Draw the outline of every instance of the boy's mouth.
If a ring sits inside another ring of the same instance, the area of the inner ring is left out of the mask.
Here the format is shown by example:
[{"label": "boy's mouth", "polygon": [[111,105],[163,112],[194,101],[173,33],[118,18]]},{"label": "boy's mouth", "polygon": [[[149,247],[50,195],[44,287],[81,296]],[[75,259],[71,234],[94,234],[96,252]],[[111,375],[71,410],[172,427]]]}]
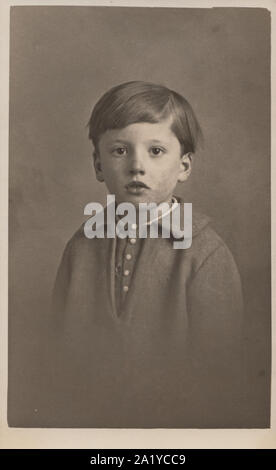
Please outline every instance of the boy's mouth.
[{"label": "boy's mouth", "polygon": [[135,181],[132,181],[125,186],[126,190],[131,193],[134,194],[138,194],[145,191],[146,189],[150,189],[149,188],[146,184],[141,181]]}]

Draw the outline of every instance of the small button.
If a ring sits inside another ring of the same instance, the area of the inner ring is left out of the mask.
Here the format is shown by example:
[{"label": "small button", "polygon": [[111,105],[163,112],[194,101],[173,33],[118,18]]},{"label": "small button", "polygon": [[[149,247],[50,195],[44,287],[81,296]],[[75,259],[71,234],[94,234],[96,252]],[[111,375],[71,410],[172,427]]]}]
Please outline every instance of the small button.
[{"label": "small button", "polygon": [[133,223],[132,225],[131,223],[131,229],[133,229],[133,230],[137,228],[137,224]]},{"label": "small button", "polygon": [[123,285],[123,290],[124,292],[128,292],[129,288],[129,287],[125,285],[124,287]]},{"label": "small button", "polygon": [[136,239],[132,238],[128,241],[133,245],[136,243]]},{"label": "small button", "polygon": [[128,254],[125,255],[126,259],[129,260],[132,258],[132,255],[128,253]]},{"label": "small button", "polygon": [[125,270],[124,272],[124,276],[128,276],[130,272],[129,270]]}]

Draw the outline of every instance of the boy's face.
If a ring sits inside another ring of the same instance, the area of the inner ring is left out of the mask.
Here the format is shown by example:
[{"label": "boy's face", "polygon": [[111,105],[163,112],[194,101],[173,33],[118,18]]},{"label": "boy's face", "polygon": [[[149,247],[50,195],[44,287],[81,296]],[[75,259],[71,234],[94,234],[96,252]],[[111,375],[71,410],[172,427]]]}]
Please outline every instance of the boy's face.
[{"label": "boy's face", "polygon": [[180,142],[171,129],[171,117],[158,123],[150,123],[144,122],[131,124],[121,129],[107,130],[100,138],[98,146],[98,152],[95,156],[95,167],[98,180],[105,182],[110,193],[115,195],[117,203],[126,202],[132,202],[137,208],[139,203],[148,203],[153,202],[157,204],[164,202],[170,202],[173,192],[178,181],[183,181],[187,179],[191,170],[191,162],[188,154],[182,155]]}]

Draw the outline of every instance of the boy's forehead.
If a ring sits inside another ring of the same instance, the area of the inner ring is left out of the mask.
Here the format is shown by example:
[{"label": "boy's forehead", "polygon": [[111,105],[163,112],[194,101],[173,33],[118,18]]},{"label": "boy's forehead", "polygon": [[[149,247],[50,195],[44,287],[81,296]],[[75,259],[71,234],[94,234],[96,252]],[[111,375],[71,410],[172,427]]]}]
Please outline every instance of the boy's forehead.
[{"label": "boy's forehead", "polygon": [[142,122],[133,123],[126,126],[122,128],[116,129],[110,129],[104,132],[100,138],[100,140],[104,140],[106,143],[111,142],[115,140],[139,140],[143,139],[148,140],[171,140],[172,138],[176,138],[175,134],[171,131],[172,120],[171,116],[168,118],[163,120],[156,123]]}]

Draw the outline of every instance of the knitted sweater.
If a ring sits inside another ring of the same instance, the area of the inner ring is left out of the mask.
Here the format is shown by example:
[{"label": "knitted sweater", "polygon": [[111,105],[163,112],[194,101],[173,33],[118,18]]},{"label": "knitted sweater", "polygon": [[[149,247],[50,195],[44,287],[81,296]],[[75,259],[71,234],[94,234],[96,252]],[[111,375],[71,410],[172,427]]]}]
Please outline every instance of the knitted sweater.
[{"label": "knitted sweater", "polygon": [[59,267],[54,290],[54,306],[52,321],[52,394],[50,398],[53,414],[49,418],[49,425],[64,427],[112,427],[141,428],[242,427],[242,392],[243,374],[242,351],[242,299],[240,279],[236,265],[228,248],[211,227],[209,217],[193,212],[193,240],[190,249],[173,249],[173,235],[169,238],[144,238],[121,312],[116,310],[115,269],[116,238],[86,238],[82,226],[67,244]]}]

